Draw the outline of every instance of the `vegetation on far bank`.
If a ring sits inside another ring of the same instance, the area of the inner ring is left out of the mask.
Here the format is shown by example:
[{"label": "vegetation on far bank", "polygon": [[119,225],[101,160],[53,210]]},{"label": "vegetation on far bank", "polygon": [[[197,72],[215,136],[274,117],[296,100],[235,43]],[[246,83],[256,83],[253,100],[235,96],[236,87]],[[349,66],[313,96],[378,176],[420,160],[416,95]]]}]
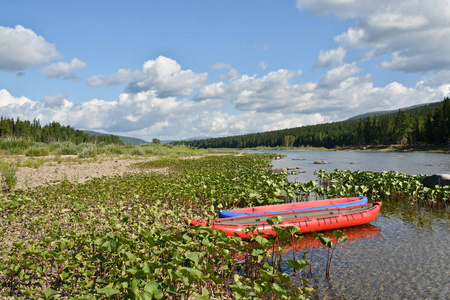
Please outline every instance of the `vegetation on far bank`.
[{"label": "vegetation on far bank", "polygon": [[0,139],[0,155],[8,156],[11,155],[23,155],[29,157],[58,156],[68,155],[75,156],[82,158],[94,157],[104,155],[109,155],[116,156],[120,155],[143,156],[189,156],[207,153],[210,150],[200,149],[195,149],[187,146],[181,145],[176,146],[168,144],[155,144],[131,145],[85,142],[78,144],[74,143],[70,141],[46,143],[33,141],[29,139],[17,138]]},{"label": "vegetation on far bank", "polygon": [[353,120],[272,131],[235,136],[188,141],[183,141],[184,144],[200,148],[245,148],[268,147],[323,147],[329,149],[344,147],[377,147],[381,145],[399,145],[403,147],[421,147],[448,148],[450,140],[450,99],[446,98],[440,103],[407,110],[403,110],[396,113],[376,116],[369,116],[363,119]]},{"label": "vegetation on far bank", "polygon": [[216,150],[228,151],[251,150],[283,151],[355,151],[378,152],[418,152],[441,153],[450,153],[450,145],[378,145],[376,146],[363,146],[365,147],[357,146],[338,146],[333,148],[317,147],[308,146],[292,147],[279,146],[275,147],[266,147],[266,146],[251,148],[237,148],[239,149],[231,148],[220,148]]},{"label": "vegetation on far bank", "polygon": [[75,144],[86,143],[95,143],[118,144],[123,145],[123,143],[117,136],[109,135],[92,136],[80,130],[77,130],[69,126],[64,126],[56,122],[52,122],[43,126],[42,127],[39,120],[35,119],[31,122],[28,120],[23,120],[11,118],[6,118],[2,116],[0,118],[0,139],[21,140],[23,144],[34,142],[50,143],[55,142],[70,142]]}]

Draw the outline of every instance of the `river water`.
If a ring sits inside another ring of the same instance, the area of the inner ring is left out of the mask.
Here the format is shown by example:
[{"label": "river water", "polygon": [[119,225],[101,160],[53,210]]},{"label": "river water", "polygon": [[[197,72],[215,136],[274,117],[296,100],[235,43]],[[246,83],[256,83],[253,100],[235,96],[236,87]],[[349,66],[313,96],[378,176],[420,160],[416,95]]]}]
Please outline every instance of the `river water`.
[{"label": "river water", "polygon": [[[330,172],[336,169],[355,171],[375,171],[379,172],[386,171],[395,171],[412,175],[424,174],[428,175],[437,174],[450,173],[450,154],[426,153],[370,152],[338,151],[251,151],[254,152],[270,152],[285,155],[281,160],[274,160],[272,164],[274,168],[283,167],[297,167],[306,172],[295,176],[289,176],[289,180],[294,181],[306,182],[317,179],[313,172],[322,169]],[[329,164],[314,164],[315,161],[325,161]]]},{"label": "river water", "polygon": [[[349,237],[349,241],[337,246],[334,254],[329,280],[325,275],[328,251],[324,246],[319,247],[307,234],[297,247],[309,251],[305,259],[310,260],[310,254],[313,253],[311,273],[308,267],[304,275],[310,282],[309,286],[315,288],[315,293],[310,298],[317,299],[450,299],[450,208],[432,211],[428,208],[415,208],[406,204],[394,203],[383,203],[380,213],[374,221],[367,225],[342,230]],[[450,173],[450,154],[410,153],[304,151],[258,151],[262,152],[272,152],[286,155],[283,159],[273,161],[273,167],[298,167],[306,173],[287,176],[290,181],[306,182],[317,179],[313,173],[320,169],[331,171],[338,169],[347,169],[353,171],[396,171],[408,174],[435,174]],[[285,259],[293,259],[293,249],[284,255]],[[299,251],[295,255],[296,259],[302,259],[303,252]],[[330,162],[328,164],[313,164],[318,160]],[[285,271],[292,272],[292,267],[283,265]],[[330,232],[325,234],[331,236]]]}]

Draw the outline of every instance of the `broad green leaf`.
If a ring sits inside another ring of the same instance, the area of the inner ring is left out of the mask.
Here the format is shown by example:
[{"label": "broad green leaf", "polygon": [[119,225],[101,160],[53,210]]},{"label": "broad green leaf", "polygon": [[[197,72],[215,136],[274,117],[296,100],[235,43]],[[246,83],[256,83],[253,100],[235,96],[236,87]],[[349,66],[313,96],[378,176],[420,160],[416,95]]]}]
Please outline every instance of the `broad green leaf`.
[{"label": "broad green leaf", "polygon": [[286,232],[287,232],[292,235],[293,235],[300,231],[300,228],[296,226],[286,226],[285,228]]},{"label": "broad green leaf", "polygon": [[325,237],[323,235],[319,235],[319,239],[322,244],[330,248],[331,248],[333,244],[332,245],[332,241],[331,238]]},{"label": "broad green leaf", "polygon": [[49,299],[53,296],[57,295],[57,292],[54,290],[50,288],[48,288],[43,290],[42,289],[41,293],[44,297],[45,299]]},{"label": "broad green leaf", "polygon": [[335,235],[336,240],[339,240],[340,238],[343,234],[344,233],[340,230],[334,230],[333,233],[334,237]]},{"label": "broad green leaf", "polygon": [[294,267],[296,271],[299,271],[304,267],[309,265],[309,263],[304,260],[286,260],[286,264]]},{"label": "broad green leaf", "polygon": [[349,237],[347,236],[342,236],[339,241],[340,242],[345,242],[349,240]]},{"label": "broad green leaf", "polygon": [[267,223],[271,225],[277,225],[283,222],[283,218],[281,216],[277,215],[275,216],[273,216],[267,219]]},{"label": "broad green leaf", "polygon": [[189,259],[195,263],[196,264],[198,264],[202,256],[202,254],[198,252],[186,252],[185,255],[185,257]]},{"label": "broad green leaf", "polygon": [[121,293],[119,292],[121,291],[111,288],[104,288],[102,289],[97,289],[97,293],[106,295],[107,298],[108,296],[108,298],[112,296],[113,295]]},{"label": "broad green leaf", "polygon": [[271,242],[267,239],[261,236],[256,236],[255,239],[255,241],[259,243],[262,247],[267,247],[271,245]]}]

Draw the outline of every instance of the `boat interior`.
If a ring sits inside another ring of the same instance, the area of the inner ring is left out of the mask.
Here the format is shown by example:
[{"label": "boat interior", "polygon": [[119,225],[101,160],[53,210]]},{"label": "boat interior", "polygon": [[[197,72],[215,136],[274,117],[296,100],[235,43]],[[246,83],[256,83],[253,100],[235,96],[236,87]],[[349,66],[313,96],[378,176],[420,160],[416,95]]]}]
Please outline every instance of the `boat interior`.
[{"label": "boat interior", "polygon": [[302,211],[290,213],[277,213],[260,215],[230,218],[222,220],[218,219],[211,222],[211,224],[222,225],[241,225],[245,224],[266,223],[268,218],[278,215],[282,217],[284,221],[286,221],[303,218],[316,217],[326,217],[332,215],[343,214],[368,211],[377,204],[373,203],[372,204],[360,206],[345,208],[334,208],[311,211]]}]

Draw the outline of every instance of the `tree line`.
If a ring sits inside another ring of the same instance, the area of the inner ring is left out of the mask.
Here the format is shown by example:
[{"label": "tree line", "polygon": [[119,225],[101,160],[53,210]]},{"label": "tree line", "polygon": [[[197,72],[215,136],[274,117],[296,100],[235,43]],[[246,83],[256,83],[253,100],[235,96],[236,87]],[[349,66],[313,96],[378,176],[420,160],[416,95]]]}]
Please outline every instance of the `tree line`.
[{"label": "tree line", "polygon": [[450,142],[450,99],[446,98],[441,102],[406,110],[400,110],[396,113],[375,115],[355,120],[351,120],[265,132],[234,136],[178,142],[191,146],[201,148],[249,148],[265,146],[272,147],[286,146],[291,147],[299,147],[306,146],[330,148],[348,146],[386,145],[397,144],[405,145],[412,144],[442,144]]},{"label": "tree line", "polygon": [[75,129],[69,126],[64,126],[56,122],[52,122],[43,126],[42,127],[39,120],[35,119],[33,121],[2,117],[1,115],[0,120],[0,136],[2,139],[9,138],[17,138],[28,139],[33,141],[47,143],[68,141],[75,144],[88,143],[88,142],[93,143],[118,144],[122,145],[123,143],[117,136],[109,135],[92,136],[80,130]]}]

